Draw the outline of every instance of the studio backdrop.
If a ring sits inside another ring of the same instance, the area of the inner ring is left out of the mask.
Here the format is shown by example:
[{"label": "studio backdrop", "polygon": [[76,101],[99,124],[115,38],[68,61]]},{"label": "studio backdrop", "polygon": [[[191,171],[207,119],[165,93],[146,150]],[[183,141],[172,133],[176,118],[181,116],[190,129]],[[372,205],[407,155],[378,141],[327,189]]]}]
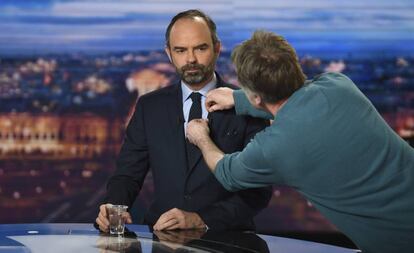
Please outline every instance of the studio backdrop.
[{"label": "studio backdrop", "polygon": [[[113,0],[93,1],[58,0],[26,1],[1,0],[0,8],[0,223],[57,222],[93,222],[98,212],[98,206],[105,194],[106,181],[115,168],[115,160],[123,140],[124,130],[139,96],[177,81],[175,71],[164,52],[164,32],[171,18],[180,11],[196,8],[203,10],[216,22],[223,49],[217,64],[217,70],[226,81],[237,85],[237,79],[230,60],[230,54],[233,47],[250,36],[255,29],[270,30],[284,36],[296,49],[301,63],[308,78],[327,71],[342,72],[349,76],[368,97],[395,132],[412,144],[414,136],[414,3],[410,0],[383,0],[251,1],[247,0],[233,1],[163,1],[117,1]],[[289,188],[274,187],[273,197],[268,208],[261,212],[256,219],[260,231],[335,231],[334,227],[319,214],[300,194]],[[134,208],[134,216],[137,220],[152,200],[153,188],[150,173]]]}]

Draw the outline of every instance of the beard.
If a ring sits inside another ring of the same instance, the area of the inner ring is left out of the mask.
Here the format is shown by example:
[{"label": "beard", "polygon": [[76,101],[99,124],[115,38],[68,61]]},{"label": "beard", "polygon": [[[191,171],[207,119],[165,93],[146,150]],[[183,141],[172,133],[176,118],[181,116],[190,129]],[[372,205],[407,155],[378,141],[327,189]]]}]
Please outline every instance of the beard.
[{"label": "beard", "polygon": [[215,62],[215,58],[207,65],[199,64],[195,63],[191,64],[187,64],[180,68],[176,68],[179,75],[182,80],[187,84],[191,86],[192,85],[196,85],[204,82],[211,78],[212,75],[214,71]]}]

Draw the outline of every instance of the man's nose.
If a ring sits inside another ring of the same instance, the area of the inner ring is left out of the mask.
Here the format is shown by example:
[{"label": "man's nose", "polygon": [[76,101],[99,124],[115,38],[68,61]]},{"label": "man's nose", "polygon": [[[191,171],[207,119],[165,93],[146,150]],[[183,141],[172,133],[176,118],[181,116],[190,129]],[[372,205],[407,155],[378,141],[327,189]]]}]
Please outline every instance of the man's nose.
[{"label": "man's nose", "polygon": [[196,56],[192,50],[188,50],[187,57],[187,63],[196,63],[197,61],[197,60]]}]

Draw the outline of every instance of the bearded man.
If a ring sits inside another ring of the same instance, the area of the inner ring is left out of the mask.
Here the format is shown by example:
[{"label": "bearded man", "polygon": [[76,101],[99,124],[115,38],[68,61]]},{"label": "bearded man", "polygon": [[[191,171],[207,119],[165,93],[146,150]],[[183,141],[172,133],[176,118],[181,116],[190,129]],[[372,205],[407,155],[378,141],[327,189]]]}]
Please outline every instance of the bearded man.
[{"label": "bearded man", "polygon": [[[266,207],[271,197],[271,187],[251,189],[237,192],[230,192],[221,186],[209,170],[198,148],[185,139],[185,128],[190,120],[200,118],[209,120],[211,137],[220,148],[230,153],[242,150],[255,134],[267,126],[269,122],[246,116],[236,116],[234,109],[208,113],[204,105],[207,92],[218,87],[236,88],[224,82],[214,70],[221,46],[217,35],[215,23],[205,14],[198,10],[188,10],[175,15],[167,28],[165,36],[166,40],[165,50],[181,79],[178,83],[144,95],[138,100],[134,114],[127,128],[125,138],[117,162],[117,169],[108,182],[106,199],[99,209],[96,225],[102,232],[108,232],[109,223],[106,208],[107,204],[122,204],[131,207],[141,188],[148,171],[152,170],[155,197],[143,220],[133,222],[150,225],[154,230],[188,229],[197,228],[251,230],[255,229],[253,218],[259,211]],[[129,211],[126,216],[126,223],[133,223]]]}]

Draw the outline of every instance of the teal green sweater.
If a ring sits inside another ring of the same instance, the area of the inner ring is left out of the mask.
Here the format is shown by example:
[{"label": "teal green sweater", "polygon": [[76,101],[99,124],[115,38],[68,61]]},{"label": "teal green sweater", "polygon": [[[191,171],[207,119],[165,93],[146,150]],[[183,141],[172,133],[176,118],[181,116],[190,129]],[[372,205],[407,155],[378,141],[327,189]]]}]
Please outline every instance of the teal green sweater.
[{"label": "teal green sweater", "polygon": [[[389,127],[370,102],[360,91],[350,79],[340,73],[326,73],[315,78],[293,94],[277,114],[272,125],[256,135],[242,152],[225,155],[216,166],[215,175],[225,188],[232,191],[274,184],[290,186],[303,194],[318,210],[352,240],[363,252],[374,253],[391,253],[414,252],[414,150]],[[237,113],[264,117],[269,116],[251,107],[243,92],[237,91],[234,95]]]}]

